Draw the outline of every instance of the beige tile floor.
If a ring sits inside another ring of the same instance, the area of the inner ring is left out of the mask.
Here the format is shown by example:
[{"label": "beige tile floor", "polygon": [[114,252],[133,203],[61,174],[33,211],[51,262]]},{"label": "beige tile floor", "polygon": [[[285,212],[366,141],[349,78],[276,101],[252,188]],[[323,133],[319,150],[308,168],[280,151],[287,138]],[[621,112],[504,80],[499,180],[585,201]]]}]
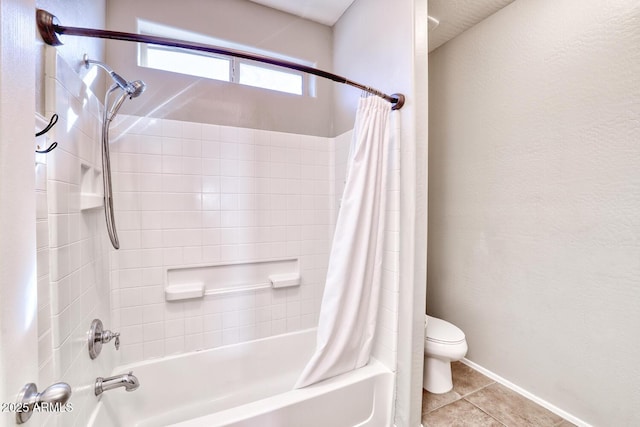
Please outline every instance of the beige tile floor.
[{"label": "beige tile floor", "polygon": [[483,375],[471,368],[459,362],[454,362],[452,366],[453,382],[454,386],[452,391],[444,394],[433,394],[423,390],[423,401],[422,420],[424,427],[474,427],[478,426],[499,427],[517,427],[524,426],[547,427],[566,427],[575,426],[566,420]]}]

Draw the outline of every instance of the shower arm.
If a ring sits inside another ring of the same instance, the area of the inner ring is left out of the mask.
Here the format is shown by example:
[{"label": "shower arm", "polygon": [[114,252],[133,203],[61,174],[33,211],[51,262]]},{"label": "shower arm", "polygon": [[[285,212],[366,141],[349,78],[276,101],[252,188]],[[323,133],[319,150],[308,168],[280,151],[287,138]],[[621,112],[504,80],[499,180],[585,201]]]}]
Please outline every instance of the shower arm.
[{"label": "shower arm", "polygon": [[404,95],[399,93],[388,95],[376,89],[353,81],[341,76],[318,69],[288,61],[280,60],[265,56],[193,42],[189,42],[163,37],[130,33],[84,28],[62,26],[56,17],[47,11],[37,8],[36,17],[38,29],[45,43],[54,46],[62,45],[57,34],[99,38],[153,44],[186,49],[210,53],[226,55],[260,62],[291,69],[314,75],[361,89],[366,92],[380,97],[393,104],[392,109],[397,110],[403,106],[405,101]]},{"label": "shower arm", "polygon": [[101,68],[107,72],[112,78],[117,85],[125,91],[129,92],[128,82],[123,77],[118,74],[109,66],[105,64],[100,61],[89,59],[87,54],[84,54],[83,59],[86,68],[89,69],[91,65],[95,65]]}]

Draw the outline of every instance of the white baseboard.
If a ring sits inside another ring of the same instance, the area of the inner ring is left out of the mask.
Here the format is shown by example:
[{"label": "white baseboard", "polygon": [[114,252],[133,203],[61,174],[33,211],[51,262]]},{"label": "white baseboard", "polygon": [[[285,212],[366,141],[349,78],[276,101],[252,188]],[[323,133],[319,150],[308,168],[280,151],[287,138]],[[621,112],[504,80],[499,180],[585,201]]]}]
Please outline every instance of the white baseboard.
[{"label": "white baseboard", "polygon": [[536,403],[579,427],[593,427],[593,426],[539,397],[516,385],[487,369],[465,358],[460,361],[466,365],[478,371],[484,375],[512,390],[530,400]]}]

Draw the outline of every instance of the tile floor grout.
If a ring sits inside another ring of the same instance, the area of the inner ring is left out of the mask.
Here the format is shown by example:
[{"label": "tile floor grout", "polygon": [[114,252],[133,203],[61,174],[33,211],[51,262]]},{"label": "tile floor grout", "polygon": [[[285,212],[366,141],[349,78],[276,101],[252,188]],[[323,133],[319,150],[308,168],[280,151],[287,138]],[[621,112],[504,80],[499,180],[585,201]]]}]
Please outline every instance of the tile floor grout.
[{"label": "tile floor grout", "polygon": [[[491,418],[497,422],[502,426],[507,427],[503,422],[498,419],[487,412],[482,408],[472,402],[468,400],[463,398],[461,399],[463,399],[471,404],[484,413]],[[476,391],[478,391],[488,386],[485,386],[478,390]],[[467,396],[471,394],[474,394],[472,393],[468,393]]]},{"label": "tile floor grout", "polygon": [[425,427],[478,426],[510,427],[521,426],[552,427],[566,427],[575,426],[557,415],[508,388],[489,378],[470,367],[459,362],[454,362],[452,366],[453,380],[454,387],[450,392],[442,394],[433,394],[423,391],[423,407],[422,420]]}]

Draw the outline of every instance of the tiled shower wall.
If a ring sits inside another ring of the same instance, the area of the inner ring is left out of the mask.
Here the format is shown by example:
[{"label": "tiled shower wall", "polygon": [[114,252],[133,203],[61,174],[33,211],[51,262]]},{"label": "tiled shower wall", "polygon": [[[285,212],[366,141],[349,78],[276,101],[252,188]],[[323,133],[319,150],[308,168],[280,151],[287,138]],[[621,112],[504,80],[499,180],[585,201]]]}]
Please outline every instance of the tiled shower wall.
[{"label": "tiled shower wall", "polygon": [[[122,249],[112,252],[112,307],[122,333],[123,363],[183,352],[220,346],[316,326],[326,272],[332,232],[332,205],[330,173],[332,139],[319,137],[149,118],[123,117],[114,127],[114,137],[112,142],[116,217]],[[302,282],[299,288],[243,291],[222,295],[208,295],[200,299],[166,302],[163,294],[167,268],[216,265],[289,258],[298,258]]]},{"label": "tiled shower wall", "polygon": [[112,370],[115,350],[106,346],[100,358],[92,361],[87,352],[86,334],[92,319],[99,316],[110,327],[108,260],[104,228],[101,210],[81,210],[81,177],[82,165],[99,174],[99,136],[98,101],[74,72],[57,54],[54,48],[46,48],[46,118],[58,113],[59,121],[46,136],[39,137],[36,142],[42,149],[56,140],[59,146],[47,154],[36,154],[36,206],[38,299],[39,377],[37,384],[39,391],[58,381],[64,381],[72,385],[73,393],[70,401],[74,411],[52,415],[37,414],[39,425],[84,426],[97,401],[91,390],[96,377],[110,374]]},{"label": "tiled shower wall", "polygon": [[[344,187],[351,131],[335,139],[250,129],[137,117],[123,117],[114,125],[113,154],[115,205],[121,249],[112,253],[112,304],[115,322],[123,334],[122,358],[124,363],[183,352],[216,347],[316,326],[337,212]],[[201,299],[165,302],[164,295],[167,268],[214,265],[282,258],[298,258],[303,283],[299,288],[244,291],[222,296],[208,295]],[[398,179],[397,148],[394,141],[391,155],[392,159],[383,282],[377,338],[373,355],[395,370],[397,325],[398,235]]]}]

